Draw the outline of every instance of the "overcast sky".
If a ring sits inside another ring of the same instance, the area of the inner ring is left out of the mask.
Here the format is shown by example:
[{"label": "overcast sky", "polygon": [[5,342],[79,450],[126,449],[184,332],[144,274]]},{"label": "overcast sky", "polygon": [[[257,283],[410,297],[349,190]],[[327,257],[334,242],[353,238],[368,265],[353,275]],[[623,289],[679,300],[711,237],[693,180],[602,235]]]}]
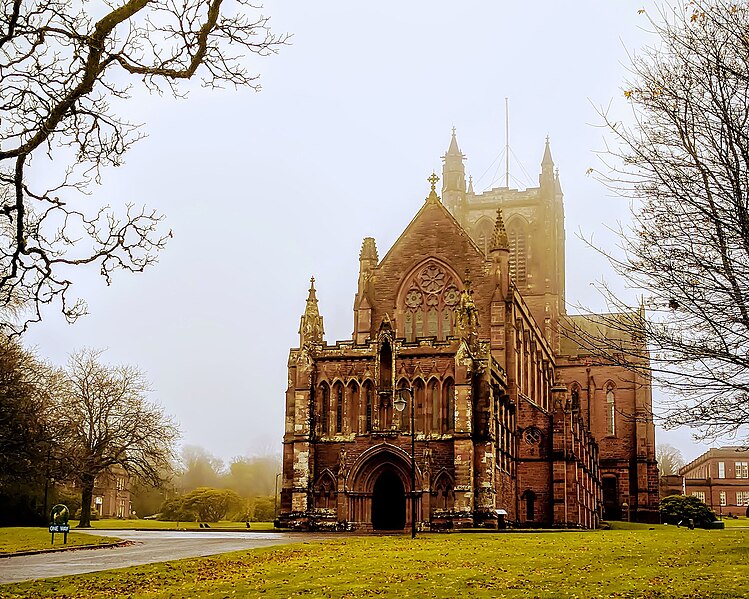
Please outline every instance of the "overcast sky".
[{"label": "overcast sky", "polygon": [[[550,136],[553,157],[560,171],[566,206],[568,302],[605,309],[590,283],[612,276],[607,264],[576,236],[578,232],[609,248],[616,242],[607,228],[628,217],[628,205],[585,174],[605,145],[597,109],[624,110],[622,91],[629,54],[648,40],[643,1],[422,1],[269,0],[264,4],[275,31],[293,33],[291,44],[274,57],[250,60],[250,67],[261,75],[262,90],[208,92],[192,85],[188,101],[137,94],[121,112],[133,121],[144,122],[148,136],[127,155],[125,166],[107,171],[91,201],[121,206],[130,201],[159,209],[174,234],[156,267],[141,275],[119,274],[108,289],[95,273],[77,274],[77,293],[88,301],[91,314],[71,327],[51,310],[25,339],[49,360],[63,365],[69,352],[83,346],[106,348],[105,360],[139,365],[153,382],[154,396],[181,423],[184,443],[200,445],[222,458],[280,450],[289,348],[298,344],[297,333],[311,274],[315,277],[328,342],[351,337],[361,240],[373,235],[382,257],[421,205],[429,189],[426,178],[440,167],[454,125],[477,191],[504,183],[505,97],[510,105],[511,187],[536,186],[545,137]],[[665,435],[659,430],[658,441],[675,443],[689,460],[703,451],[685,430]]]}]

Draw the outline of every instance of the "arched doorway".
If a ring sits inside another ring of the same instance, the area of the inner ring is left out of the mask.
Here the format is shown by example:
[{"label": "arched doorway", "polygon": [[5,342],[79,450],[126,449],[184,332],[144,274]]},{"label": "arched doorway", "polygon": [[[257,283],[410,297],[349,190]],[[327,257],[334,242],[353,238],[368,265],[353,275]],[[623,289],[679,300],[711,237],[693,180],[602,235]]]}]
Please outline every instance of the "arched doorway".
[{"label": "arched doorway", "polygon": [[372,511],[371,518],[373,530],[402,530],[406,523],[406,501],[404,485],[400,478],[393,470],[387,469],[382,472],[375,482],[372,497]]}]

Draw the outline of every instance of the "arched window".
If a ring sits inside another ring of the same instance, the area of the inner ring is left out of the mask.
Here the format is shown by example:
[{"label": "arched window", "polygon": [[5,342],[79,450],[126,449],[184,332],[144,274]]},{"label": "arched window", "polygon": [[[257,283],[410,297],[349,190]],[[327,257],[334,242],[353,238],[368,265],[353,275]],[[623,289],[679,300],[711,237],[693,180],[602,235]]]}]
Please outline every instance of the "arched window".
[{"label": "arched window", "polygon": [[451,378],[447,378],[443,383],[442,389],[443,393],[443,404],[446,410],[445,417],[444,432],[452,432],[454,429],[455,395],[455,389],[454,384]]},{"label": "arched window", "polygon": [[335,487],[335,482],[329,472],[325,472],[321,477],[316,486],[315,491],[315,503],[317,508],[321,508],[328,509],[335,508],[335,498],[336,494]]},{"label": "arched window", "polygon": [[372,386],[371,382],[367,381],[364,383],[365,393],[365,432],[369,433],[372,432],[373,399],[373,393]]},{"label": "arched window", "polygon": [[357,383],[352,380],[347,387],[348,403],[348,417],[347,419],[349,432],[359,432],[359,387]]},{"label": "arched window", "polygon": [[321,416],[322,434],[329,434],[329,413],[330,391],[327,383],[321,383]]},{"label": "arched window", "polygon": [[486,218],[482,218],[477,224],[475,228],[473,237],[479,247],[485,255],[488,255],[490,248],[494,225],[491,219]]},{"label": "arched window", "polygon": [[454,320],[454,310],[460,299],[461,282],[448,271],[446,267],[434,260],[429,260],[415,270],[404,286],[399,302],[398,311],[402,314],[403,333],[407,341],[411,342],[420,337],[431,336],[441,340],[453,334]]},{"label": "arched window", "polygon": [[441,410],[440,391],[438,382],[435,379],[429,382],[429,390],[428,395],[430,404],[430,410],[431,414],[429,430],[434,433],[441,433]]},{"label": "arched window", "polygon": [[343,419],[344,397],[343,390],[343,386],[339,381],[335,386],[336,412],[336,418],[335,433],[342,433]]},{"label": "arched window", "polygon": [[448,510],[454,508],[454,491],[452,481],[446,472],[441,473],[434,485],[435,504],[435,508]]},{"label": "arched window", "polygon": [[614,387],[613,383],[608,383],[606,386],[606,413],[607,435],[613,436],[616,434],[615,419],[615,402]]},{"label": "arched window", "polygon": [[511,221],[507,227],[507,232],[510,252],[509,259],[509,266],[510,274],[515,283],[519,287],[523,287],[527,285],[527,226],[523,220],[516,218]]},{"label": "arched window", "polygon": [[426,391],[424,383],[421,379],[417,379],[414,383],[414,399],[415,409],[414,418],[416,431],[420,432],[424,432],[424,424],[425,420],[424,416],[425,410],[425,397]]}]

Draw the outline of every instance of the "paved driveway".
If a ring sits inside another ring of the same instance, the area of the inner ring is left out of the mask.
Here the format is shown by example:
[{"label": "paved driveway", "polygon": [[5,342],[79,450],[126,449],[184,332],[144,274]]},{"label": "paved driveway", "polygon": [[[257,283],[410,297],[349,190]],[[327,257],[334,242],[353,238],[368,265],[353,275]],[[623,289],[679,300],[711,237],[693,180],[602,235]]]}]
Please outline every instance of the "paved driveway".
[{"label": "paved driveway", "polygon": [[99,535],[116,537],[133,542],[132,546],[74,550],[0,559],[0,584],[36,579],[98,571],[172,560],[282,544],[315,541],[330,537],[303,533],[255,532],[204,532],[109,530],[96,529],[89,532]]}]

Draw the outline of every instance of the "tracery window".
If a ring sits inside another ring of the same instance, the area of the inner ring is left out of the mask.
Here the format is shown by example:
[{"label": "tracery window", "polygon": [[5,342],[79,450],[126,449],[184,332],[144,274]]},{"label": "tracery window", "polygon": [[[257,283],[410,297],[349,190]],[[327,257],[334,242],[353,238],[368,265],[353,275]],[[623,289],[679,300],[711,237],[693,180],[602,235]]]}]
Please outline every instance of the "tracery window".
[{"label": "tracery window", "polygon": [[407,341],[415,341],[417,337],[434,336],[441,340],[453,334],[454,318],[454,310],[460,299],[460,283],[438,262],[430,260],[416,271],[406,285],[400,308],[403,315],[404,333]]},{"label": "tracery window", "polygon": [[615,404],[614,387],[613,383],[608,383],[606,387],[606,408],[607,430],[607,434],[612,436],[616,434],[615,421]]},{"label": "tracery window", "polygon": [[515,219],[507,226],[507,232],[510,252],[509,259],[509,266],[510,274],[516,285],[520,287],[527,285],[527,228],[524,222],[519,219]]},{"label": "tracery window", "polygon": [[438,509],[453,509],[454,505],[454,491],[452,481],[448,475],[443,472],[435,483],[434,489],[435,501],[435,507]]}]

